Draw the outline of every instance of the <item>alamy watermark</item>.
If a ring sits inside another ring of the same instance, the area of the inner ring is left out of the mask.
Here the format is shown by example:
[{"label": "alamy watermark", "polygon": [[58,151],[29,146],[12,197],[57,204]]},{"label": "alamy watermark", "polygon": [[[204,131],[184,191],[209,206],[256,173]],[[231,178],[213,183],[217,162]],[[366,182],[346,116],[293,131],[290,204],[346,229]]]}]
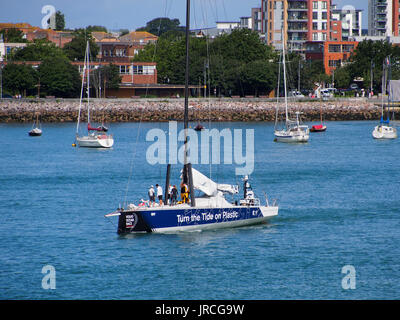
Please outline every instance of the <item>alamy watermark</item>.
[{"label": "alamy watermark", "polygon": [[350,265],[346,265],[342,267],[341,273],[345,275],[342,280],[341,284],[343,289],[345,290],[352,289],[352,290],[356,289],[356,271],[354,266]]},{"label": "alamy watermark", "polygon": [[43,29],[47,29],[49,28],[54,30],[56,27],[56,8],[52,5],[46,5],[42,7],[41,12],[43,14],[45,14],[45,16],[43,17],[41,22],[42,26]]},{"label": "alamy watermark", "polygon": [[46,265],[44,267],[43,265],[42,271],[41,271],[44,275],[42,279],[42,288],[46,290],[51,289],[56,289],[56,271],[53,265]]},{"label": "alamy watermark", "polygon": [[[220,131],[217,129],[203,129],[199,135],[194,129],[188,128],[187,131],[188,142],[187,147],[187,161],[193,164],[236,164],[235,175],[250,175],[254,169],[254,129],[245,129],[245,138],[243,138],[243,129],[232,129],[225,128]],[[153,142],[146,150],[146,159],[148,163],[152,165],[159,164],[184,164],[185,160],[185,147],[183,143],[178,149],[178,142],[184,142],[185,138],[185,128],[178,132],[177,121],[169,121],[169,129],[167,133],[160,129],[152,129],[147,132],[146,137],[146,141]],[[223,149],[221,147],[221,141],[223,138]]]}]

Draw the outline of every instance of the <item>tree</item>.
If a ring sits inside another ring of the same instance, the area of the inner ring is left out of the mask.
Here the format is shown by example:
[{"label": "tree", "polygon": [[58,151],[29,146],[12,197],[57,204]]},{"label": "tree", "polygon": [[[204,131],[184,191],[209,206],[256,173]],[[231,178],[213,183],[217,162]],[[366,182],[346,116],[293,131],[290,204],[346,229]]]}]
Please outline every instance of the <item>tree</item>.
[{"label": "tree", "polygon": [[257,96],[260,93],[268,94],[271,91],[276,87],[276,69],[270,62],[266,62],[262,60],[256,60],[243,65],[240,69],[239,74],[240,80],[240,84],[243,89],[243,94],[249,94]]},{"label": "tree", "polygon": [[102,26],[92,25],[94,26],[90,25],[86,27],[86,31],[87,33],[96,32],[103,32],[107,33],[108,32],[106,27]]},{"label": "tree", "polygon": [[[275,76],[275,66],[269,62],[274,60],[276,56],[272,48],[261,41],[257,33],[249,30],[235,30],[231,33],[216,38],[212,42],[205,38],[199,38],[191,37],[190,42],[190,57],[189,80],[191,84],[197,84],[204,79],[204,72],[210,73],[208,83],[224,95],[263,92],[268,93],[271,88],[271,82]],[[185,37],[167,37],[161,36],[156,44],[148,44],[133,60],[138,61],[157,62],[157,69],[159,81],[165,83],[184,84],[185,76]],[[261,69],[253,72],[252,67]],[[257,87],[251,89],[253,85]]]},{"label": "tree", "polygon": [[185,27],[184,26],[180,26],[180,22],[179,19],[171,19],[164,17],[166,18],[157,18],[150,21],[146,23],[146,27],[143,27],[136,30],[137,31],[146,31],[152,34],[159,36],[169,31],[184,31]]},{"label": "tree", "polygon": [[56,25],[56,29],[54,30],[61,31],[65,29],[65,21],[64,14],[61,13],[61,11],[57,11],[56,13],[56,17],[55,21]]},{"label": "tree", "polygon": [[100,88],[104,88],[111,89],[118,89],[120,85],[122,78],[119,73],[119,67],[110,63],[109,65],[100,67],[91,72],[91,82],[96,92],[96,97],[101,97],[102,93],[100,93]]},{"label": "tree", "polygon": [[360,42],[351,57],[348,69],[352,80],[357,77],[364,78],[364,85],[367,89],[370,85],[371,75],[371,67],[372,65],[373,81],[373,87],[374,91],[381,91],[381,83],[383,64],[386,58],[390,55],[392,63],[392,78],[395,79],[400,76],[399,62],[400,56],[400,48],[396,46],[392,46],[388,41],[379,41],[365,40]]},{"label": "tree", "polygon": [[66,57],[63,51],[53,43],[45,39],[39,39],[31,43],[27,44],[24,48],[20,48],[13,51],[8,60],[19,61],[42,61],[47,58],[54,57],[63,56],[61,57]]},{"label": "tree", "polygon": [[334,72],[335,84],[336,88],[341,88],[341,89],[349,87],[352,81],[352,79],[350,75],[349,67],[347,66],[342,66],[337,68],[336,68]]},{"label": "tree", "polygon": [[81,78],[77,68],[70,63],[67,58],[60,56],[47,58],[41,63],[38,69],[41,89],[46,95],[50,95],[67,98],[78,97],[79,95],[81,84]]},{"label": "tree", "polygon": [[13,43],[24,43],[28,42],[24,37],[24,35],[22,31],[16,28],[12,28],[10,29],[4,29],[0,30],[0,34],[2,35],[4,42]]},{"label": "tree", "polygon": [[6,92],[7,90],[11,95],[20,94],[26,95],[27,91],[33,90],[36,83],[36,72],[30,65],[12,63],[8,63],[3,69],[2,78],[3,76],[3,86]]},{"label": "tree", "polygon": [[64,52],[68,58],[72,61],[83,61],[85,56],[86,46],[88,40],[89,42],[90,52],[91,56],[95,58],[99,52],[99,48],[96,44],[90,32],[88,32],[84,29],[77,29],[74,34],[74,38],[69,43],[65,44],[63,48]]}]

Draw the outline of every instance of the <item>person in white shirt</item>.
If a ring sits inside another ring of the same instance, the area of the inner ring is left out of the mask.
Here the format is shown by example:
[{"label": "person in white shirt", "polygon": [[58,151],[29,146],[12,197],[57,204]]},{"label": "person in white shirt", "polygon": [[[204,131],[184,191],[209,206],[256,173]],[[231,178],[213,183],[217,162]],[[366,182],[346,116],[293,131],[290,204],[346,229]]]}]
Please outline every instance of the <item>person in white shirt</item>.
[{"label": "person in white shirt", "polygon": [[150,189],[148,191],[149,198],[149,202],[150,206],[154,206],[155,202],[155,193],[153,185],[151,185]]},{"label": "person in white shirt", "polygon": [[157,198],[158,196],[160,206],[163,205],[163,199],[162,201],[163,196],[163,192],[162,187],[157,184],[156,183]]}]

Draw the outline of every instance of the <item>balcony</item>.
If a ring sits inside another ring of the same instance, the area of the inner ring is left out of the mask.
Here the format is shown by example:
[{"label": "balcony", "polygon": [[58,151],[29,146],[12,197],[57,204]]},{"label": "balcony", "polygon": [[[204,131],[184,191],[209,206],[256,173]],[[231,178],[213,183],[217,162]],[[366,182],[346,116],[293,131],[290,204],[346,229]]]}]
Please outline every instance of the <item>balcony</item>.
[{"label": "balcony", "polygon": [[308,4],[302,1],[294,1],[290,2],[289,0],[288,5],[288,11],[306,11],[308,10],[307,5]]},{"label": "balcony", "polygon": [[293,14],[289,13],[288,16],[288,22],[295,22],[299,21],[303,22],[307,22],[308,20],[307,14]]},{"label": "balcony", "polygon": [[305,37],[289,37],[288,40],[290,42],[303,42],[307,41],[307,38]]}]

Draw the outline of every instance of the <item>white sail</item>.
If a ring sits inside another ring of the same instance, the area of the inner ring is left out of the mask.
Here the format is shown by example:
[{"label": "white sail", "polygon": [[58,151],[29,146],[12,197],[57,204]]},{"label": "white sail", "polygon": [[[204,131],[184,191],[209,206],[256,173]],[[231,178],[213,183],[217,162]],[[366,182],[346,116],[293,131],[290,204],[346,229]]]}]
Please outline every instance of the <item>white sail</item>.
[{"label": "white sail", "polygon": [[389,83],[389,92],[391,100],[392,101],[400,101],[400,80],[390,80]]},{"label": "white sail", "polygon": [[219,191],[234,194],[238,193],[238,187],[234,185],[224,184],[218,184],[204,175],[196,169],[192,168],[193,181],[193,185],[196,190],[200,190],[201,191],[208,196],[212,197],[217,195]]}]

